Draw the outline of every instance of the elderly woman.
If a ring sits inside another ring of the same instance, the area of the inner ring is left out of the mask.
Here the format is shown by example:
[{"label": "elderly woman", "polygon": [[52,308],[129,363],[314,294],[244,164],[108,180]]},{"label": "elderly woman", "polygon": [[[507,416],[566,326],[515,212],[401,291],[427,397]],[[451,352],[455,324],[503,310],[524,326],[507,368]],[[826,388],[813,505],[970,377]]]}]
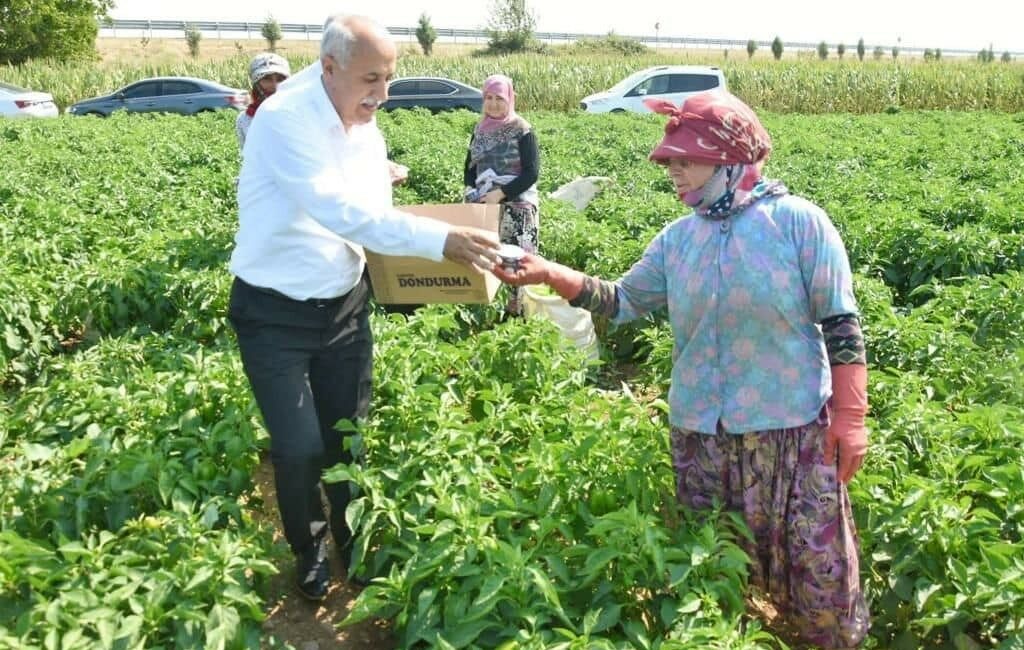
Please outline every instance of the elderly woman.
[{"label": "elderly woman", "polygon": [[[499,226],[501,243],[518,245],[527,252],[534,253],[538,251],[539,227],[537,179],[539,172],[539,156],[536,136],[530,124],[515,112],[515,96],[512,80],[503,75],[491,75],[483,84],[483,116],[475,128],[464,165],[464,180],[467,200],[488,203],[500,203],[502,208]],[[509,313],[518,315],[522,307],[517,294],[506,307]]]},{"label": "elderly woman", "polygon": [[648,107],[670,116],[664,137],[649,157],[666,168],[680,199],[695,211],[667,225],[650,244],[641,259],[616,283],[593,277],[529,254],[516,271],[494,270],[505,281],[516,285],[546,283],[571,303],[623,323],[666,306],[674,340],[670,398],[671,448],[679,502],[692,509],[708,509],[716,502],[742,515],[754,534],[747,548],[752,560],[752,584],[764,589],[809,642],[829,649],[858,647],[869,627],[869,617],[859,580],[858,544],[846,486],[860,466],[866,451],[866,358],[845,245],[823,209],[790,193],[781,182],[763,178],[760,171],[771,150],[771,140],[750,107],[726,92],[696,94],[679,107],[652,99]]}]

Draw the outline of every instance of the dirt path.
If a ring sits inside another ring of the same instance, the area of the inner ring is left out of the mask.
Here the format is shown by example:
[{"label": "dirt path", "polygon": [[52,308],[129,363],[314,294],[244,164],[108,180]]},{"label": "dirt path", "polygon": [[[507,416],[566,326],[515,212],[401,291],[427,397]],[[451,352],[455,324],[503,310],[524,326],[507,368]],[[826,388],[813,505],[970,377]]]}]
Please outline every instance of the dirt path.
[{"label": "dirt path", "polygon": [[277,503],[273,480],[273,473],[269,460],[265,459],[255,472],[254,480],[265,505],[258,515],[275,526],[274,541],[280,550],[273,559],[280,572],[271,579],[267,605],[267,620],[263,623],[265,647],[278,648],[287,643],[298,650],[390,650],[396,646],[388,625],[380,621],[368,621],[341,631],[336,627],[350,611],[359,592],[359,587],[347,585],[341,577],[341,568],[333,548],[329,549],[333,581],[326,600],[320,603],[312,603],[299,596],[294,587],[294,562],[284,540],[277,509]]}]

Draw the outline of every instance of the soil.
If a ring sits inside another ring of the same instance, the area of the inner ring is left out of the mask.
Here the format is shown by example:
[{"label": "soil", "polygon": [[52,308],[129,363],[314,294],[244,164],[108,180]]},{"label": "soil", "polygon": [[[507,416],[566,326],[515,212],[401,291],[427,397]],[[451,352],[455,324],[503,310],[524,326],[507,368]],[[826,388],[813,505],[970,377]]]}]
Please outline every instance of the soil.
[{"label": "soil", "polygon": [[298,650],[389,650],[397,646],[386,621],[366,621],[343,630],[337,627],[351,609],[361,587],[345,583],[335,549],[329,548],[333,581],[325,600],[316,604],[300,596],[294,585],[294,560],[283,537],[277,507],[272,468],[268,459],[264,459],[255,474],[254,479],[263,504],[256,515],[274,526],[275,553],[272,559],[280,572],[271,578],[267,596],[264,647],[271,648],[293,647]]}]

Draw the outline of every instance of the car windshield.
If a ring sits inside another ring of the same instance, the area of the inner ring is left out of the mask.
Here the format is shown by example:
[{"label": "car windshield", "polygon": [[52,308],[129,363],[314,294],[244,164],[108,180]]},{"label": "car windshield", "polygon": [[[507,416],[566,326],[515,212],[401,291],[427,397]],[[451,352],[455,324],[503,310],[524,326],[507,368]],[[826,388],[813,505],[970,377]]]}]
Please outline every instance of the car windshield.
[{"label": "car windshield", "polygon": [[632,89],[632,88],[649,75],[645,71],[640,71],[629,76],[619,82],[610,88],[607,92],[614,94],[620,94]]},{"label": "car windshield", "polygon": [[0,82],[0,92],[13,93],[18,93],[27,92],[27,89],[22,88],[11,84]]}]

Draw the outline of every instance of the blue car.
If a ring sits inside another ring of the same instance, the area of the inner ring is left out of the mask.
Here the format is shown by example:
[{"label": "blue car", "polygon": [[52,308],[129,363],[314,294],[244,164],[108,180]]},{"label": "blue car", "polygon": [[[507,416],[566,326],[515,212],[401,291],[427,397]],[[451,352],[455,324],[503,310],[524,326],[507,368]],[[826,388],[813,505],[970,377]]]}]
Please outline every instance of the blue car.
[{"label": "blue car", "polygon": [[68,108],[66,113],[74,115],[89,115],[105,117],[118,110],[137,113],[148,112],[174,113],[188,115],[223,109],[243,110],[248,106],[250,99],[247,91],[229,87],[213,81],[189,77],[160,77],[146,79],[133,83],[111,94],[78,102]]}]

